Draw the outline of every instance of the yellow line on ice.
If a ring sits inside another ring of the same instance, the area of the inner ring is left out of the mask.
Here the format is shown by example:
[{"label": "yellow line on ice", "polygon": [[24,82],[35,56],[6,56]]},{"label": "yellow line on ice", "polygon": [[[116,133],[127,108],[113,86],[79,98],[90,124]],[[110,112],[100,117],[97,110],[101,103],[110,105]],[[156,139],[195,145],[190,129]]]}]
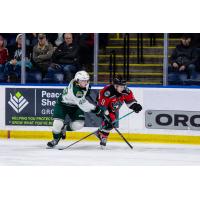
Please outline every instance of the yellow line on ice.
[{"label": "yellow line on ice", "polygon": [[[157,143],[161,143],[182,144],[189,144],[200,145],[200,136],[177,135],[173,135],[153,134],[133,133],[123,133],[127,140],[131,142],[142,142]],[[0,133],[0,138],[8,138],[8,136],[12,139],[52,139],[52,133],[49,131],[9,131],[1,130]],[[90,133],[91,132],[69,132],[71,133],[67,133],[67,140],[78,140]],[[111,133],[109,136],[109,141],[123,141],[121,137],[116,133]],[[90,136],[90,137],[85,140],[89,141],[98,141],[95,136]]]}]

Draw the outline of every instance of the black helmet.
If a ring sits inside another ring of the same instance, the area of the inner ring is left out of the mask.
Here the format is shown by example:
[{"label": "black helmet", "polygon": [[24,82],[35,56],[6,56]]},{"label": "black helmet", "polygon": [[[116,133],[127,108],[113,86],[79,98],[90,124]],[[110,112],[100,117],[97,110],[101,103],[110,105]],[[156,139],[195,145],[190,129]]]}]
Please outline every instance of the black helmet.
[{"label": "black helmet", "polygon": [[122,76],[117,76],[119,77],[114,78],[113,83],[118,85],[122,85],[125,86],[126,84],[126,80],[123,79]]}]

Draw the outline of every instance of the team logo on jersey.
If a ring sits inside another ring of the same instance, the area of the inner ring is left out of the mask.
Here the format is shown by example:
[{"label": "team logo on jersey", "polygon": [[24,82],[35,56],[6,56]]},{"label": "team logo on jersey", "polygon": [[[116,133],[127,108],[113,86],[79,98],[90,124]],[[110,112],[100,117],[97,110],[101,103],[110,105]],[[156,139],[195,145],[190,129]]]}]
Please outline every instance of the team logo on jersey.
[{"label": "team logo on jersey", "polygon": [[110,91],[106,91],[104,94],[105,97],[109,97],[110,95]]},{"label": "team logo on jersey", "polygon": [[13,96],[10,92],[10,101],[9,99],[8,103],[17,113],[20,113],[29,103],[22,95],[20,92],[18,92]]},{"label": "team logo on jersey", "polygon": [[82,95],[85,94],[81,91],[77,91],[76,96],[76,97],[80,98],[84,96]]},{"label": "team logo on jersey", "polygon": [[113,110],[118,110],[121,106],[122,104],[119,102],[113,102],[112,105]]}]

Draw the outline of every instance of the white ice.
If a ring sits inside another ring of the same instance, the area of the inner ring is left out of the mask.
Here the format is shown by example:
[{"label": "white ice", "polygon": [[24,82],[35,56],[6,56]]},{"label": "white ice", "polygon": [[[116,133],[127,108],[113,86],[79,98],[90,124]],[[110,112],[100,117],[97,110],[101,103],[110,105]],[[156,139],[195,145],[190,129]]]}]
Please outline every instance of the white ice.
[{"label": "white ice", "polygon": [[[57,149],[46,149],[47,140],[4,140],[0,139],[0,165],[14,165],[25,166],[36,165],[41,166],[46,165],[63,166],[89,166],[93,165],[98,166],[102,165],[117,166],[152,165],[160,166],[163,165],[200,165],[200,146],[190,145],[153,144],[145,143],[131,143],[135,147],[131,150],[126,143],[112,142],[108,142],[107,147],[104,151],[99,147],[98,142],[81,142],[77,144],[66,150],[61,151]],[[60,147],[67,145],[71,143],[71,141],[63,141],[59,144],[59,148]]]}]

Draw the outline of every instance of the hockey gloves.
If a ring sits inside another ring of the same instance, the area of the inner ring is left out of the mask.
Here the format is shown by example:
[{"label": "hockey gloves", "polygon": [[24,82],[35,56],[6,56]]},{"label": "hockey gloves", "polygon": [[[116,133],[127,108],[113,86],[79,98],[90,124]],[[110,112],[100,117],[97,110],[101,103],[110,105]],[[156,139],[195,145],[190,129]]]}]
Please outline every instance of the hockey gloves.
[{"label": "hockey gloves", "polygon": [[103,117],[105,112],[105,109],[102,108],[104,107],[96,106],[95,110],[93,112],[99,117]]},{"label": "hockey gloves", "polygon": [[138,113],[142,110],[142,106],[140,104],[136,103],[132,104],[129,108],[133,110],[134,111],[136,112],[134,113]]}]

